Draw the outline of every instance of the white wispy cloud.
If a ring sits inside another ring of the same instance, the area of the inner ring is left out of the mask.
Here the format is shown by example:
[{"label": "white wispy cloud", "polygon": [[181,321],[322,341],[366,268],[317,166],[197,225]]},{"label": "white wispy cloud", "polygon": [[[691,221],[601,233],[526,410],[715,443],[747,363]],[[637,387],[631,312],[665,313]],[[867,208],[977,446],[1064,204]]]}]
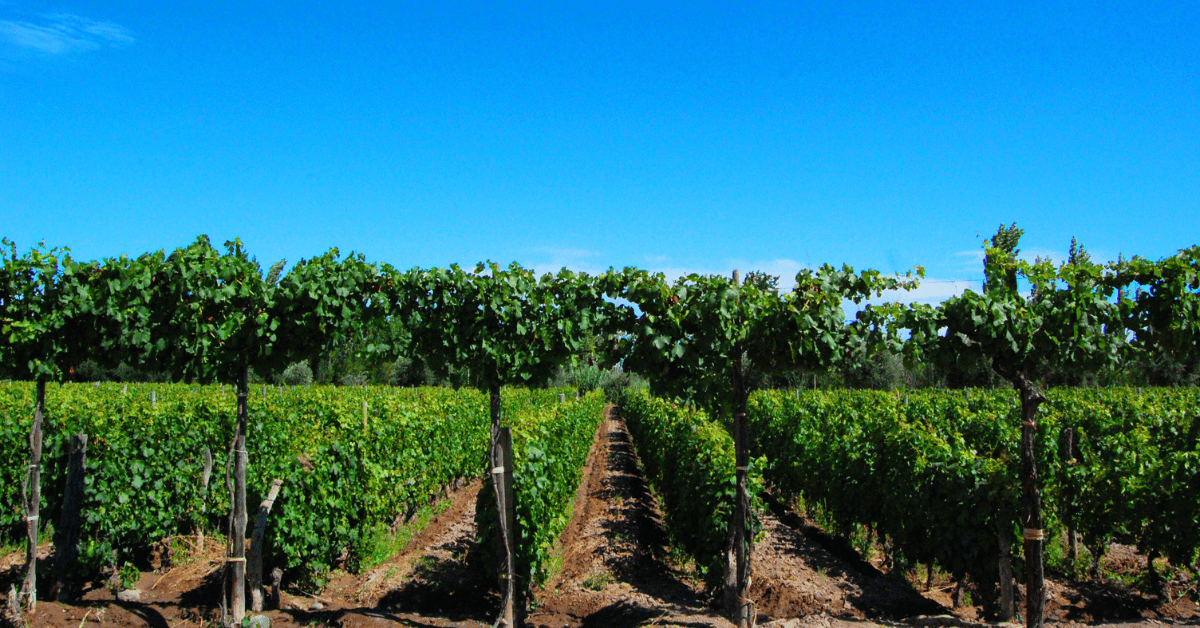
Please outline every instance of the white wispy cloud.
[{"label": "white wispy cloud", "polygon": [[131,30],[111,22],[95,20],[67,13],[44,14],[37,22],[6,20],[0,20],[0,41],[14,48],[52,56],[62,56],[104,48],[120,48],[129,46],[136,42]]}]

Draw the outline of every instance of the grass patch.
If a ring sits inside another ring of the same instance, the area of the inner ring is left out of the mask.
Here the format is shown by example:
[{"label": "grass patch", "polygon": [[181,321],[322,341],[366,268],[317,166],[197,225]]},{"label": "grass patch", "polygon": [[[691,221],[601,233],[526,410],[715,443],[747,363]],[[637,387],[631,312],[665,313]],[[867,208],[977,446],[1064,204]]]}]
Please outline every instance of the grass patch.
[{"label": "grass patch", "polygon": [[360,554],[362,558],[360,569],[365,570],[375,567],[385,562],[393,556],[405,550],[414,538],[429,525],[434,518],[447,510],[451,504],[450,500],[442,498],[430,505],[422,506],[407,523],[400,525],[393,531],[382,525],[377,527],[363,541]]},{"label": "grass patch", "polygon": [[607,573],[602,573],[600,574],[591,574],[583,581],[582,586],[593,591],[601,591],[607,586],[612,583],[613,579],[611,575]]}]

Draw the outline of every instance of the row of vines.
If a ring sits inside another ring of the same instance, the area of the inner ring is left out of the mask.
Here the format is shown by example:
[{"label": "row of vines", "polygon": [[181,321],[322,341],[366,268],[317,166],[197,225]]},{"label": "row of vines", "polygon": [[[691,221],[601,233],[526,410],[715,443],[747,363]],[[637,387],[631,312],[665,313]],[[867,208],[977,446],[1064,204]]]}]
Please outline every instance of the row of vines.
[{"label": "row of vines", "polygon": [[[845,532],[864,526],[883,537],[904,561],[938,565],[958,580],[969,577],[986,593],[997,593],[1002,545],[1013,547],[1021,541],[1020,464],[1020,402],[1011,390],[964,391],[759,391],[749,397],[748,414],[751,437],[750,494],[756,497],[764,484],[780,497],[797,499],[818,508]],[[1196,389],[1109,389],[1049,389],[1037,431],[1038,449],[1043,453],[1038,486],[1046,496],[1047,528],[1056,533],[1077,531],[1096,561],[1115,538],[1200,577],[1200,394]],[[734,505],[733,441],[726,429],[704,413],[637,391],[623,396],[622,408],[646,472],[660,499],[672,539],[692,554],[712,586],[718,585],[730,545],[729,519]]]},{"label": "row of vines", "polygon": [[[1019,484],[1020,403],[1011,391],[940,392],[808,391],[795,395],[767,391],[751,396],[749,418],[754,430],[753,452],[766,457],[765,478],[779,491],[819,505],[841,526],[868,526],[886,537],[908,560],[938,564],[959,578],[968,574],[980,584],[995,584],[1002,540],[1014,545],[1021,539]],[[1050,530],[1076,529],[1097,558],[1115,536],[1137,545],[1146,555],[1167,557],[1174,566],[1195,572],[1200,532],[1200,394],[1193,389],[1049,389],[1036,435],[1041,455],[1039,478]]]},{"label": "row of vines", "polygon": [[[732,531],[731,518],[737,497],[733,439],[725,428],[702,411],[680,407],[639,389],[622,396],[622,411],[647,477],[658,497],[672,541],[695,558],[710,590],[717,590],[728,568],[726,561]],[[748,492],[756,504],[762,485],[761,474],[756,466],[749,475]]]},{"label": "row of vines", "polygon": [[[317,572],[339,563],[353,568],[374,533],[410,516],[446,486],[485,474],[488,447],[489,410],[486,395],[474,390],[305,387],[293,390],[271,386],[249,396],[249,410],[254,419],[248,444],[248,485],[253,496],[263,493],[275,477],[284,480],[264,543],[265,562],[296,571]],[[71,384],[47,389],[43,518],[56,522],[65,484],[68,434],[83,432],[90,435],[81,541],[85,571],[144,553],[153,542],[179,534],[222,530],[229,507],[228,493],[220,487],[236,420],[236,399],[232,388],[170,384],[94,386]],[[600,418],[603,400],[598,392],[577,401],[569,391],[505,389],[503,411],[517,433],[515,481],[521,491],[518,546],[528,573],[540,570],[548,550],[569,517],[568,504]],[[35,386],[25,383],[0,383],[0,540],[13,543],[23,532],[20,494]],[[205,491],[201,479],[206,449],[215,461],[212,485]]]}]

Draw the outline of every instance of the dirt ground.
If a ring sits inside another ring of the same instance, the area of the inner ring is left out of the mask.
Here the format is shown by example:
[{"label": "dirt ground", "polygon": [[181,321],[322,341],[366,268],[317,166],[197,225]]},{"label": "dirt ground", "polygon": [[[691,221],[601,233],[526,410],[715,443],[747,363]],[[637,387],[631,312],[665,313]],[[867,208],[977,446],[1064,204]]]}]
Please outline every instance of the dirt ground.
[{"label": "dirt ground", "polygon": [[[526,624],[534,628],[668,626],[728,628],[733,625],[715,607],[687,558],[671,551],[656,500],[646,482],[624,422],[611,409],[595,439],[575,501],[573,517],[558,544],[554,570],[548,581],[533,591]],[[769,510],[761,514],[765,532],[753,555],[751,597],[756,601],[759,625],[780,628],[864,628],[876,626],[973,626],[987,623],[977,606],[952,607],[954,584],[935,577],[927,591],[923,570],[902,576],[885,574],[880,560],[866,561],[847,542],[827,535],[810,520],[769,497]],[[476,482],[449,493],[447,506],[403,550],[382,564],[358,574],[335,573],[321,591],[302,591],[285,581],[276,606],[264,613],[272,626],[411,627],[490,627],[500,607],[494,585],[473,566],[475,502],[481,484]],[[222,544],[209,539],[203,550],[191,537],[183,554],[159,559],[159,569],[141,573],[138,601],[118,601],[103,582],[86,585],[78,602],[67,604],[42,600],[24,618],[28,626],[55,628],[127,627],[194,628],[217,626]],[[1200,608],[1185,591],[1197,583],[1172,581],[1170,602],[1143,594],[1111,577],[1103,581],[1051,581],[1047,620],[1058,626],[1117,624],[1123,626],[1200,625]],[[1106,557],[1103,571],[1110,574],[1138,573],[1146,563],[1131,547],[1113,546]],[[20,579],[23,554],[0,557],[0,584],[5,592]]]}]

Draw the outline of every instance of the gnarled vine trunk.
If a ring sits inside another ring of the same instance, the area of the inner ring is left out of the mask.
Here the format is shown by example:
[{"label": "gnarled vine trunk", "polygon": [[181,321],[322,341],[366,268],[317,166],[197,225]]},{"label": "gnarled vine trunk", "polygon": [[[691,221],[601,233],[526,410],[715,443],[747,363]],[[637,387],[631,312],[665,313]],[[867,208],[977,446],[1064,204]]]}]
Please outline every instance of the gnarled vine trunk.
[{"label": "gnarled vine trunk", "polygon": [[[750,506],[746,485],[749,461],[748,448],[747,404],[749,392],[745,383],[742,360],[739,352],[734,360],[734,382],[733,434],[735,447],[736,490],[732,526],[732,538],[735,563],[735,578],[726,578],[727,586],[732,585],[732,591],[726,591],[726,601],[732,621],[741,628],[752,626],[755,619],[754,605],[749,598],[750,576],[753,537],[750,528]],[[739,279],[735,270],[734,283]]]},{"label": "gnarled vine trunk", "polygon": [[1036,453],[1037,417],[1039,405],[1047,399],[1024,371],[1016,371],[1011,378],[1020,398],[1022,419],[1021,454],[1021,480],[1025,511],[1023,535],[1026,579],[1026,628],[1042,628],[1044,624],[1044,614],[1046,598],[1043,561],[1044,539],[1043,522]]}]

